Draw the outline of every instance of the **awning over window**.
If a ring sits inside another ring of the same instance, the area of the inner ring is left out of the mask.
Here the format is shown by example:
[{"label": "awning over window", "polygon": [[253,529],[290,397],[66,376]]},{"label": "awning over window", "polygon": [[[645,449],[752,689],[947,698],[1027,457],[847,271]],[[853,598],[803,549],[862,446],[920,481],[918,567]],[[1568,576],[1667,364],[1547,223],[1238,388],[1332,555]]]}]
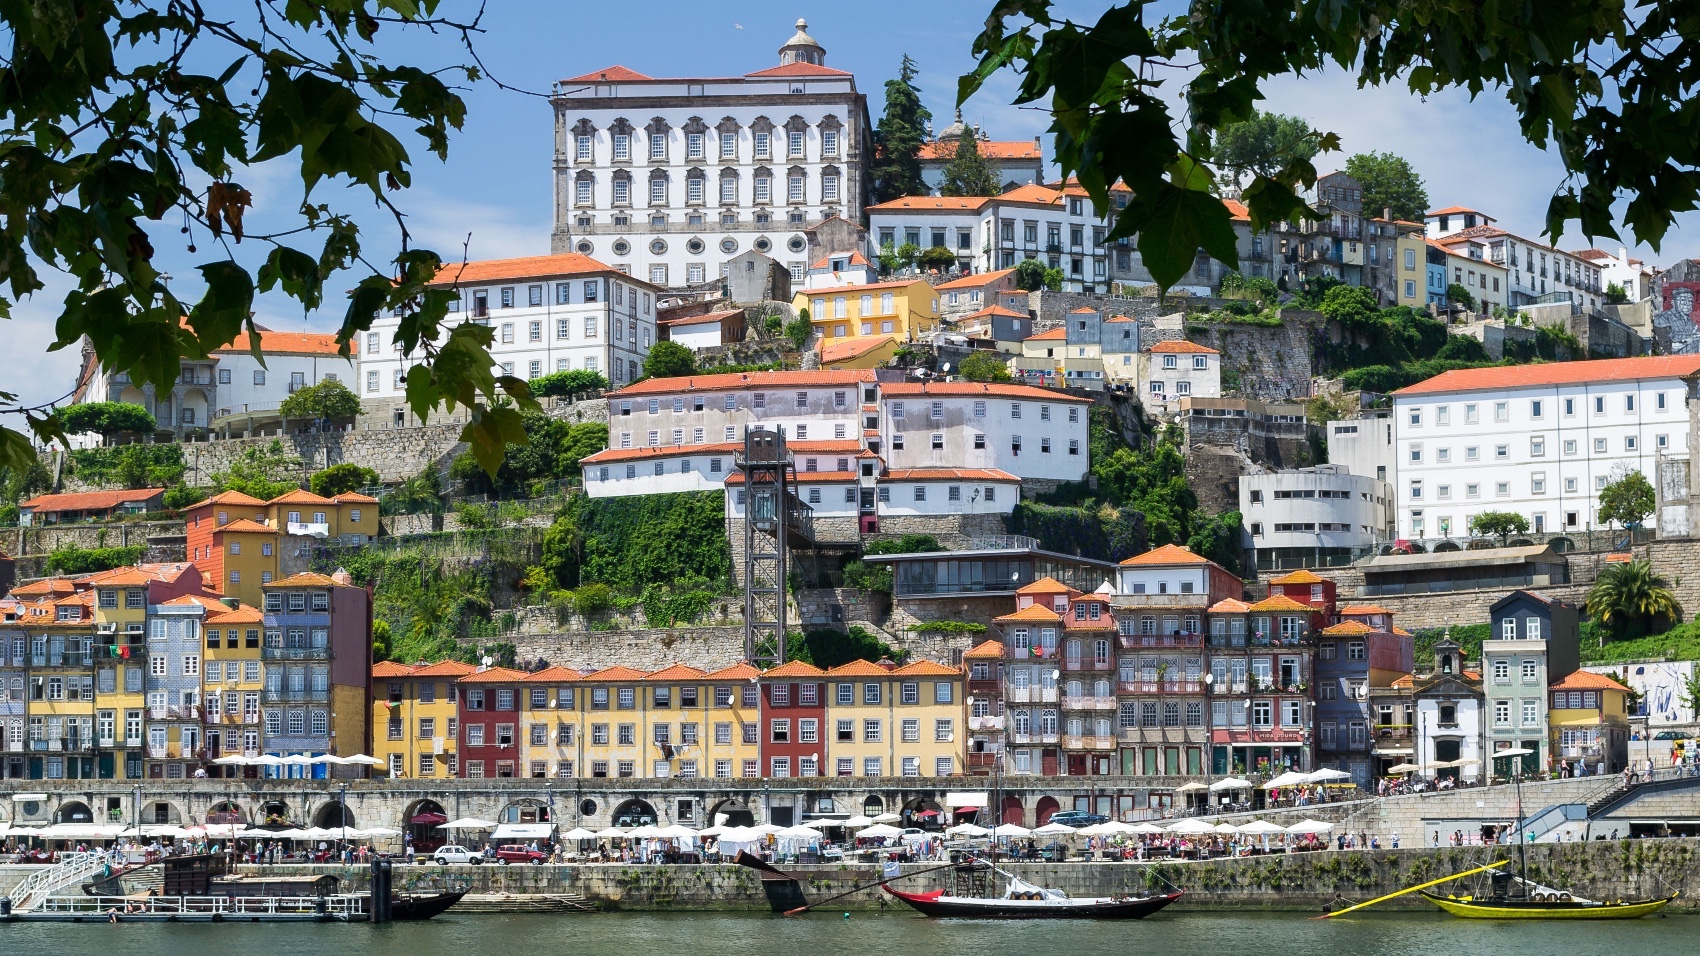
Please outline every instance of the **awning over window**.
[{"label": "awning over window", "polygon": [[977,808],[986,806],[989,802],[987,792],[946,792],[943,801],[944,806],[951,808]]},{"label": "awning over window", "polygon": [[510,823],[497,826],[491,836],[491,842],[499,842],[505,840],[546,840],[552,838],[554,831],[553,825],[548,823]]}]

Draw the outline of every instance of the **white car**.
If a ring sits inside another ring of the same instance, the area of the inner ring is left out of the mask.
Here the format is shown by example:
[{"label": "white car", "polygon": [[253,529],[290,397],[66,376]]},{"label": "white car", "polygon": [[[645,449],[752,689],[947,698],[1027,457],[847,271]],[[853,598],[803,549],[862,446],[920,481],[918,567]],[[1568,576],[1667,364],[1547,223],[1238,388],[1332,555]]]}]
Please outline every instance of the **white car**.
[{"label": "white car", "polygon": [[474,851],[458,845],[444,845],[433,851],[430,858],[438,865],[457,864],[464,864],[479,865],[485,860],[480,852]]}]

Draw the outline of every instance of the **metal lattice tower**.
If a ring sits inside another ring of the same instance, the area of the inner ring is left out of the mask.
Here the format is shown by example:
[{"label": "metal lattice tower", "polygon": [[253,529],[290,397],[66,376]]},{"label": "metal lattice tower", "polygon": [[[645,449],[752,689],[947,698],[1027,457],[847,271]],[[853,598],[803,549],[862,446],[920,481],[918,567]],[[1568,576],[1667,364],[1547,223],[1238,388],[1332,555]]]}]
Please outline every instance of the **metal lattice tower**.
[{"label": "metal lattice tower", "polygon": [[745,659],[757,667],[775,666],[786,661],[786,590],[789,567],[789,549],[794,541],[804,546],[813,545],[812,510],[795,495],[795,468],[781,430],[746,427],[743,452],[734,461],[745,482],[743,578],[745,593]]}]

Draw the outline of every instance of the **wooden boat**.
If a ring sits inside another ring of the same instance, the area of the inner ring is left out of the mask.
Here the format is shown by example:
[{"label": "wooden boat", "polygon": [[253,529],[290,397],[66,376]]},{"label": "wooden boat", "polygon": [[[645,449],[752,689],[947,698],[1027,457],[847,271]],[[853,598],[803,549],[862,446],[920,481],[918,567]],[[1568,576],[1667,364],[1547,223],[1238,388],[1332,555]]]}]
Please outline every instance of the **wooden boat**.
[{"label": "wooden boat", "polygon": [[1536,893],[1527,898],[1504,898],[1441,894],[1422,891],[1421,896],[1455,916],[1472,919],[1638,919],[1659,911],[1675,899],[1675,895],[1653,899],[1611,902],[1577,899],[1566,893]]},{"label": "wooden boat", "polygon": [[1001,897],[947,896],[942,888],[922,893],[906,893],[885,885],[886,892],[928,916],[941,918],[1012,919],[1140,919],[1160,910],[1181,897],[1182,891],[1139,897],[1105,897],[1069,898],[1050,890],[1034,895],[1018,891]]}]

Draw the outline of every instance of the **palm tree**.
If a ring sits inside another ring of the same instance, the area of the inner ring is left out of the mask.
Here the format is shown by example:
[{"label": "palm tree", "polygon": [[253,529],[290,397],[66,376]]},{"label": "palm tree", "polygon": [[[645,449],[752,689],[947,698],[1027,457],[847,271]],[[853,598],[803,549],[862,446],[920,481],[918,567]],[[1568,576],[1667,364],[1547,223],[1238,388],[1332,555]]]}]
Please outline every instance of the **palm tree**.
[{"label": "palm tree", "polygon": [[1649,561],[1631,561],[1610,566],[1600,574],[1586,601],[1586,611],[1609,632],[1614,640],[1630,639],[1665,629],[1681,620],[1682,609],[1668,579],[1654,572]]}]

